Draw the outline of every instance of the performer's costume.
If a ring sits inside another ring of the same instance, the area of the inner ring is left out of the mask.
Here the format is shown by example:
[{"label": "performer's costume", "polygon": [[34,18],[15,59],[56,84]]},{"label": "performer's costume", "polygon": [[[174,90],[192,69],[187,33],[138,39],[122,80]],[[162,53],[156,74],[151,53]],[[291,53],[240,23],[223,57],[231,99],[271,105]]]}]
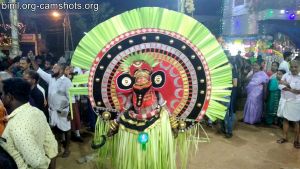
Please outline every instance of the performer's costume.
[{"label": "performer's costume", "polygon": [[92,106],[99,116],[93,144],[94,148],[100,147],[99,152],[99,163],[105,162],[110,157],[112,168],[119,169],[176,169],[176,151],[181,152],[182,162],[182,167],[186,166],[188,148],[196,133],[197,126],[205,114],[212,120],[224,118],[226,107],[219,102],[226,101],[225,97],[230,95],[230,90],[225,90],[232,86],[231,68],[225,54],[212,34],[201,24],[192,18],[183,14],[165,9],[148,7],[133,10],[114,17],[100,24],[90,31],[80,42],[72,58],[72,65],[91,70],[89,76],[79,75],[74,77],[73,84],[88,84],[88,87],[79,87],[70,89],[70,95],[77,94],[88,95]]}]

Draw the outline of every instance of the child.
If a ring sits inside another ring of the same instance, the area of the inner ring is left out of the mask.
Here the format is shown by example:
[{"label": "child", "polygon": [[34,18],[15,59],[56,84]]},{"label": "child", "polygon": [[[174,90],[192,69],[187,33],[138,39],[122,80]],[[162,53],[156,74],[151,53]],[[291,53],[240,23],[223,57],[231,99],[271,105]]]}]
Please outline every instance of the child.
[{"label": "child", "polygon": [[285,72],[284,70],[278,70],[277,73],[272,76],[271,77],[271,78],[268,85],[268,94],[267,107],[266,118],[265,116],[266,123],[267,125],[271,125],[275,122],[276,124],[276,116],[278,108],[281,92],[279,88],[279,83],[282,77]]}]

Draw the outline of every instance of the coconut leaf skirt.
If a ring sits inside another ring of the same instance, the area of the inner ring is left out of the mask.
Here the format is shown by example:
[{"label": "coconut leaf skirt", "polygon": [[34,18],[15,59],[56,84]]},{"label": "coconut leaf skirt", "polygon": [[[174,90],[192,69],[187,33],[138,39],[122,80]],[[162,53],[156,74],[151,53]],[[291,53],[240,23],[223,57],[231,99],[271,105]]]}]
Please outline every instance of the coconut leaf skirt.
[{"label": "coconut leaf skirt", "polygon": [[[154,125],[142,133],[147,133],[148,139],[147,143],[144,144],[140,143],[139,138],[140,134],[135,132],[130,131],[122,126],[120,126],[118,133],[111,138],[107,140],[107,143],[99,151],[99,168],[105,168],[105,165],[109,165],[115,169],[176,169],[176,149],[174,136],[173,136],[169,120],[168,112],[164,109],[162,109],[160,119],[156,121]],[[108,124],[105,124],[106,122],[98,120],[95,134],[99,136],[103,134],[108,128]],[[95,142],[99,142],[100,137],[95,137]],[[109,160],[111,164],[106,164]]]}]

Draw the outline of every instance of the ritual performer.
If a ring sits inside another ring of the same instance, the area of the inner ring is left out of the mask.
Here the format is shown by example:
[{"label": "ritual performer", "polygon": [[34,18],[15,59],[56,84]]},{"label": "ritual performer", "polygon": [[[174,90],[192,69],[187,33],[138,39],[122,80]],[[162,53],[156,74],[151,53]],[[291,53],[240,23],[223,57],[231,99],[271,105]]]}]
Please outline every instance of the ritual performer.
[{"label": "ritual performer", "polygon": [[[111,168],[118,169],[176,169],[176,147],[178,147],[182,168],[186,168],[189,147],[199,141],[200,121],[205,115],[213,121],[225,118],[226,107],[220,102],[229,102],[230,90],[232,86],[232,70],[227,58],[214,36],[201,24],[195,20],[181,13],[160,8],[139,8],[114,17],[92,29],[80,42],[73,55],[71,65],[90,70],[89,75],[75,75],[72,81],[73,85],[87,84],[87,87],[74,87],[69,90],[71,95],[88,95],[93,110],[98,116],[92,148],[99,148],[99,164],[105,165],[106,159],[111,159]],[[207,140],[206,135],[203,139]]]}]

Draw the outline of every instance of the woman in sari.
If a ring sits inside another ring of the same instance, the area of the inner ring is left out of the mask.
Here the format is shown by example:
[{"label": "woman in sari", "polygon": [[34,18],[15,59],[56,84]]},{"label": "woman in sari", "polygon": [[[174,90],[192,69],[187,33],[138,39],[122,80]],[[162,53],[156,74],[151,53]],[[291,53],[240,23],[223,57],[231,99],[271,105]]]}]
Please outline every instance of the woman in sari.
[{"label": "woman in sari", "polygon": [[267,110],[265,119],[267,125],[270,125],[274,123],[277,117],[277,112],[280,98],[281,94],[281,90],[279,88],[279,83],[283,75],[286,73],[285,70],[278,70],[277,73],[272,76],[271,77],[268,86],[268,93]]},{"label": "woman in sari", "polygon": [[264,99],[266,88],[266,83],[267,85],[269,79],[267,75],[264,71],[261,71],[261,65],[256,60],[252,65],[253,74],[249,83],[246,88],[247,94],[247,100],[244,109],[244,122],[250,124],[260,123],[261,121],[262,116]]}]

